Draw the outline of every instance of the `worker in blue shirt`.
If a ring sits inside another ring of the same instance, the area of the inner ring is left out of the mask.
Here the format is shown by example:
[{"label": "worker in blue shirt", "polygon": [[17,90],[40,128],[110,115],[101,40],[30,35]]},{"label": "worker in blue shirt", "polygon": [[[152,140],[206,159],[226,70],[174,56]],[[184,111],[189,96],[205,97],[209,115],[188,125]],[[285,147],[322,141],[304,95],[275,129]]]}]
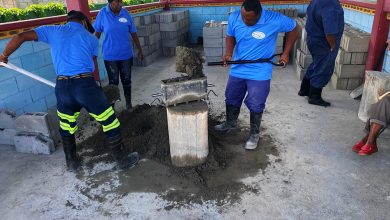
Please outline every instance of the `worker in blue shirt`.
[{"label": "worker in blue shirt", "polygon": [[68,13],[67,24],[63,25],[43,26],[15,35],[9,42],[0,57],[0,62],[7,62],[10,55],[26,41],[37,41],[46,43],[50,45],[52,58],[57,77],[55,91],[57,102],[57,113],[59,117],[60,129],[60,133],[62,138],[67,167],[69,171],[76,171],[80,166],[80,160],[76,152],[75,132],[79,129],[76,122],[81,110],[83,106],[89,113],[94,118],[102,125],[103,131],[108,138],[108,146],[111,148],[113,157],[116,161],[119,168],[125,169],[133,166],[138,162],[139,158],[136,152],[126,155],[122,148],[122,141],[120,129],[120,124],[101,87],[96,84],[93,75],[96,58],[98,54],[98,39],[92,34],[94,30],[88,19],[81,12],[72,10]]},{"label": "worker in blue shirt", "polygon": [[102,47],[104,61],[109,80],[109,84],[112,85],[118,86],[119,82],[119,75],[120,75],[127,107],[128,109],[132,107],[131,98],[131,69],[133,62],[132,40],[138,48],[138,58],[142,60],[144,57],[142,49],[136,31],[137,33],[136,27],[128,11],[122,7],[122,0],[108,0],[108,5],[100,10],[95,20],[94,27],[96,31],[95,35],[100,39],[101,33],[104,33],[104,39]]},{"label": "worker in blue shirt", "polygon": [[339,1],[340,0],[312,0],[307,9],[307,20],[306,24],[307,38],[307,42],[308,48],[313,58],[313,62],[309,66],[301,83],[301,87],[298,95],[303,96],[309,96],[308,102],[311,104],[325,107],[330,106],[330,103],[322,99],[322,90],[328,83],[333,73],[336,59],[340,45],[340,43],[344,28],[344,13]]},{"label": "worker in blue shirt", "polygon": [[[277,36],[279,32],[287,32],[287,37],[285,47],[279,62],[285,65],[289,62],[289,54],[298,36],[298,27],[293,19],[287,17],[279,13],[266,10],[262,8],[259,0],[244,0],[240,11],[233,12],[230,16],[228,22],[226,41],[226,53],[223,58],[225,63],[233,58],[233,60],[250,60],[265,59],[271,57],[275,52]],[[260,136],[260,124],[267,97],[269,93],[273,66],[269,63],[255,63],[251,64],[238,64],[232,65],[225,93],[226,113],[226,121],[214,127],[218,131],[230,131],[236,127],[241,105],[245,98],[245,103],[250,111],[250,136],[245,145],[245,149],[256,149]]]}]

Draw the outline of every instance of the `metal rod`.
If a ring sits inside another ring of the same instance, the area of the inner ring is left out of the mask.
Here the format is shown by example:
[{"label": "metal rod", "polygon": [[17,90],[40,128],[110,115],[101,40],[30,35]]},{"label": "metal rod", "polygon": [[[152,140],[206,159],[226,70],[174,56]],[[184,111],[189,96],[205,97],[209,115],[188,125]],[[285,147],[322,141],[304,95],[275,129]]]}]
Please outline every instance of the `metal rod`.
[{"label": "metal rod", "polygon": [[52,82],[34,74],[16,66],[10,63],[6,63],[0,62],[0,65],[12,70],[14,70],[22,74],[34,79],[52,87],[55,87],[56,84]]},{"label": "metal rod", "polygon": [[[269,63],[275,66],[284,66],[284,63],[275,63],[271,60],[276,56],[280,56],[282,54],[276,54],[270,57],[265,59],[249,60],[242,60],[230,61],[226,61],[226,64],[230,65],[231,64],[241,64],[258,63]],[[218,62],[208,62],[207,65],[210,66],[220,65],[224,65],[224,62],[220,61]]]}]

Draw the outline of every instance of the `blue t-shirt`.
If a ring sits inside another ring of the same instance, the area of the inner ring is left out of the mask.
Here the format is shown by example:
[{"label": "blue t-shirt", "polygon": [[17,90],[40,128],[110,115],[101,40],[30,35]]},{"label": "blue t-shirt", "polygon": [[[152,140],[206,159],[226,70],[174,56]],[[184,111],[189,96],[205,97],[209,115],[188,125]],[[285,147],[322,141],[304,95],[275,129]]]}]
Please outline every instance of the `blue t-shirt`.
[{"label": "blue t-shirt", "polygon": [[[231,14],[229,18],[227,30],[227,35],[235,38],[236,43],[233,56],[233,60],[252,60],[269,58],[274,54],[276,45],[278,32],[290,32],[295,28],[296,24],[294,20],[276,12],[268,11],[263,9],[261,16],[257,23],[252,26],[248,26],[243,22],[240,11],[236,11]],[[254,80],[269,80],[272,76],[272,64],[266,63],[258,63],[254,64],[239,64],[231,65],[230,75],[239,78]]]},{"label": "blue t-shirt", "polygon": [[38,41],[46,43],[50,45],[53,64],[57,75],[70,76],[76,75],[82,73],[90,73],[94,72],[94,66],[93,57],[98,55],[98,48],[99,44],[98,39],[84,28],[82,24],[75,22],[70,22],[64,25],[42,26],[34,29],[38,36]]},{"label": "blue t-shirt", "polygon": [[338,0],[312,0],[310,4],[307,9],[307,15],[306,30],[309,37],[313,37],[324,38],[328,35],[335,35],[337,39],[340,39],[342,36],[344,28],[344,12]]},{"label": "blue t-shirt", "polygon": [[134,23],[128,11],[122,8],[119,15],[115,15],[111,10],[108,3],[108,5],[100,10],[93,25],[96,31],[100,33],[104,33],[104,39],[102,47],[104,60],[112,61],[117,60],[125,60],[129,59],[133,56],[132,45],[132,41],[130,33],[134,33],[137,31]]}]

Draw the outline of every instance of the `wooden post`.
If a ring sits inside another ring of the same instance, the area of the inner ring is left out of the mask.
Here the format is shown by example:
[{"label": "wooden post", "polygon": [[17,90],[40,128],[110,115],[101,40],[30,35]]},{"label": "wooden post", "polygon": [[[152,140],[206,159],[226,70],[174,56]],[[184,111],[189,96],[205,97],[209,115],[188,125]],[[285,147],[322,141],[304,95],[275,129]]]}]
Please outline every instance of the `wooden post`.
[{"label": "wooden post", "polygon": [[171,107],[167,107],[167,113],[169,137],[171,160],[174,166],[182,167],[199,165],[205,162],[209,153],[208,144],[208,105],[204,102],[193,102],[188,104],[183,104]]}]

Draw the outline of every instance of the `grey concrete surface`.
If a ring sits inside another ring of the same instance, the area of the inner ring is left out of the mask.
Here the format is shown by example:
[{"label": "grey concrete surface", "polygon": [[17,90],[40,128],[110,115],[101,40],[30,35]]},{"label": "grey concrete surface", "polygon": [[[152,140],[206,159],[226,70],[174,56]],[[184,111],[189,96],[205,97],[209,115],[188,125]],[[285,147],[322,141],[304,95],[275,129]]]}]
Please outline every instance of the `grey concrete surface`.
[{"label": "grey concrete surface", "polygon": [[[9,146],[0,146],[0,219],[185,219],[390,219],[390,136],[387,130],[379,140],[379,152],[371,156],[362,157],[351,151],[351,147],[363,134],[364,123],[357,118],[359,102],[350,98],[348,91],[337,91],[327,87],[324,92],[324,98],[332,103],[332,107],[326,108],[309,105],[305,98],[297,96],[299,83],[291,65],[284,69],[275,69],[273,77],[272,86],[263,120],[264,131],[275,139],[281,156],[270,158],[272,162],[265,172],[243,179],[244,184],[259,186],[260,190],[257,194],[249,192],[242,195],[238,204],[218,206],[213,200],[201,204],[189,204],[180,208],[164,209],[166,202],[155,194],[140,192],[123,195],[110,195],[109,199],[102,202],[90,199],[79,192],[84,184],[82,180],[76,178],[74,174],[66,172],[63,151],[59,149],[51,155],[33,155],[17,153]],[[179,75],[175,71],[174,58],[162,58],[152,65],[144,68],[134,68],[133,83],[135,104],[150,103],[155,99],[149,95],[160,91],[160,80]],[[211,97],[210,112],[217,115],[224,111],[224,89],[228,75],[227,69],[220,67],[205,67],[204,71],[208,78],[208,82],[216,85],[213,89],[219,97]],[[249,124],[248,110],[243,106],[239,124],[244,126]],[[95,188],[101,190],[118,185],[118,180],[113,178],[111,183]],[[97,173],[106,168],[99,165],[92,171]],[[273,162],[281,158],[281,162]]]}]

